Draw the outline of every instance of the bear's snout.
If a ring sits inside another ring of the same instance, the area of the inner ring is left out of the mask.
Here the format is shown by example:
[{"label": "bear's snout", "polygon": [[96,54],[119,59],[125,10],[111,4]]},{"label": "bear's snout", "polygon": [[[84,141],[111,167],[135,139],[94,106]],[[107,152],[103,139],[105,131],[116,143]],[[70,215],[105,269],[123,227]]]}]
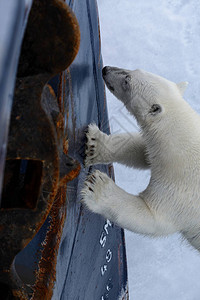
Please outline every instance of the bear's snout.
[{"label": "bear's snout", "polygon": [[108,72],[108,67],[106,65],[102,70],[102,75],[105,76]]},{"label": "bear's snout", "polygon": [[109,77],[107,76],[109,72],[111,69],[112,68],[107,66],[103,68],[102,71],[102,75],[104,80],[106,84],[106,85],[111,92],[114,92],[114,88],[110,81]]}]

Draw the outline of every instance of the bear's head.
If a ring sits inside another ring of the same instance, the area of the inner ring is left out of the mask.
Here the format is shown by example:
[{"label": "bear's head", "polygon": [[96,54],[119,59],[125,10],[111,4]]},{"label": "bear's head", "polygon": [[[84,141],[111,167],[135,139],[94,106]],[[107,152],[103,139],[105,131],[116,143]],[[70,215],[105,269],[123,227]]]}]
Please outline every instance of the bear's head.
[{"label": "bear's head", "polygon": [[182,97],[183,94],[187,86],[187,82],[182,82],[177,84],[166,79],[148,72],[139,69],[132,71],[108,66],[103,68],[102,72],[104,80],[109,90],[119,99],[123,102],[130,113],[134,115],[140,126],[150,125],[150,124],[160,120],[165,115],[175,110],[175,107],[180,109],[180,101],[185,102]]}]

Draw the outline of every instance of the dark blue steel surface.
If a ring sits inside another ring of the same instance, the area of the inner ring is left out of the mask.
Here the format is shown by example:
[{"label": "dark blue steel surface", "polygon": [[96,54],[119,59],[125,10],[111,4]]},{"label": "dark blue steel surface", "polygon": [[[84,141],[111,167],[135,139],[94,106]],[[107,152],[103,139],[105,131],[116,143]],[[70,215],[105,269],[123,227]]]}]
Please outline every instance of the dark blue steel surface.
[{"label": "dark blue steel surface", "polygon": [[[101,74],[102,64],[99,36],[98,17],[96,1],[92,0],[68,0],[67,2],[74,12],[79,22],[81,34],[81,43],[79,52],[75,60],[68,70],[64,72],[62,78],[64,87],[62,92],[65,99],[66,123],[66,131],[69,141],[69,155],[78,160],[82,166],[81,172],[78,178],[68,183],[66,205],[67,213],[58,255],[57,260],[57,267],[55,287],[52,300],[117,300],[121,290],[125,288],[127,281],[126,256],[125,252],[124,235],[123,230],[98,215],[91,213],[82,206],[81,201],[80,193],[85,177],[96,168],[102,171],[112,175],[112,167],[102,165],[88,169],[84,169],[83,164],[83,158],[85,138],[84,131],[89,123],[96,123],[102,131],[109,133],[108,117],[105,99],[105,94],[104,85]],[[22,264],[27,267],[27,273],[33,278],[31,275],[39,258],[38,251],[45,236],[48,226],[48,219],[36,236],[23,251],[18,254],[16,258],[16,266]],[[59,75],[50,81],[57,95],[59,82]]]},{"label": "dark blue steel surface", "polygon": [[23,27],[25,12],[25,5],[24,0],[9,0],[5,1],[1,1],[0,4],[0,96],[1,94],[0,101],[0,204],[1,202],[1,192],[3,176],[4,164],[5,159],[7,138],[13,94],[16,72],[20,49],[21,44],[23,35]]},{"label": "dark blue steel surface", "polygon": [[[91,213],[82,206],[80,193],[85,177],[97,167],[85,169],[83,167],[79,177],[68,184],[67,195],[67,214],[58,256],[56,281],[53,299],[56,300],[101,300],[108,299],[113,300],[117,299],[121,291],[125,287],[127,280],[126,262],[124,240],[124,235],[123,231],[98,215]],[[72,1],[68,1],[78,20],[81,32],[81,43],[79,52],[75,60],[68,71],[65,72],[66,80],[66,88],[64,92],[66,99],[66,110],[69,114],[69,118],[66,117],[66,129],[70,143],[69,146],[69,155],[77,159],[82,163],[82,156],[84,148],[84,131],[88,124],[92,122],[96,123],[102,131],[109,132],[107,110],[105,102],[105,96],[104,85],[101,74],[102,65],[98,23],[98,18],[96,2],[92,0]],[[104,172],[109,173],[109,166],[100,166],[97,168]]]}]

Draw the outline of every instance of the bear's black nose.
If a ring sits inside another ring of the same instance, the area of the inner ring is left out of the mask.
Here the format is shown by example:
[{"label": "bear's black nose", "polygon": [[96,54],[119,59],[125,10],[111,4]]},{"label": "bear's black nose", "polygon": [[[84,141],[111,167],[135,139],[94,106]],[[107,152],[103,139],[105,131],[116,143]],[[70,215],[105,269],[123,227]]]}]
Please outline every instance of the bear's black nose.
[{"label": "bear's black nose", "polygon": [[105,66],[102,70],[102,74],[104,77],[107,73],[108,68],[106,67]]}]

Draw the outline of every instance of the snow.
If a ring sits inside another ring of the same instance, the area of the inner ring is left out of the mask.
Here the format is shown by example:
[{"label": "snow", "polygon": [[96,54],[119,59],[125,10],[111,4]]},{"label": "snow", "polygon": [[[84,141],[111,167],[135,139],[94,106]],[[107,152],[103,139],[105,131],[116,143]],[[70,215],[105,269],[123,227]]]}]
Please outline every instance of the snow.
[{"label": "snow", "polygon": [[[104,65],[108,65],[131,69],[141,68],[165,77],[175,82],[188,81],[189,85],[185,93],[185,98],[196,111],[200,112],[200,104],[199,100],[200,90],[200,64],[199,60],[200,54],[200,24],[199,20],[200,6],[197,0],[162,0],[142,0],[138,1],[122,0],[98,0],[102,42],[102,52]],[[126,241],[128,264],[129,286],[130,300],[200,300],[200,295],[199,283],[200,279],[200,254],[190,246],[177,234],[165,238],[153,239],[126,231]],[[115,163],[116,183],[128,192],[137,194],[147,186],[150,176],[148,171],[139,171],[127,168]],[[112,133],[138,130],[136,123],[119,101],[107,90],[108,107]]]}]

